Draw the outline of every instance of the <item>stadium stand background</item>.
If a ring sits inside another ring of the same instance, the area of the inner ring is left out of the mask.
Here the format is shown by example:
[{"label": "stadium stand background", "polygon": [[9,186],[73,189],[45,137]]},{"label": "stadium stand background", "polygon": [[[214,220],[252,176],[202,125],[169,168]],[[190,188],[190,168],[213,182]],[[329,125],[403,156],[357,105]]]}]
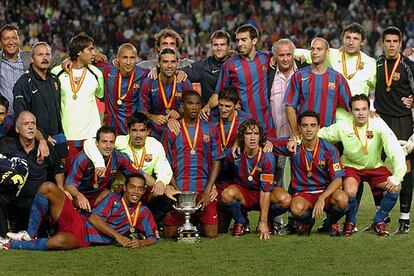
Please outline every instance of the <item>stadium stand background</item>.
[{"label": "stadium stand background", "polygon": [[35,1],[3,0],[0,4],[0,25],[11,23],[18,25],[22,36],[22,48],[29,51],[31,45],[38,41],[45,41],[52,44],[55,55],[64,52],[67,43],[72,36],[83,31],[95,38],[97,47],[111,58],[120,44],[128,41],[137,46],[141,60],[155,57],[153,35],[163,28],[170,27],[182,34],[184,41],[181,51],[183,56],[195,60],[203,59],[208,53],[208,41],[210,33],[217,29],[225,29],[232,33],[237,26],[245,22],[253,24],[258,27],[261,33],[259,48],[269,50],[273,42],[280,38],[290,37],[298,47],[307,47],[311,39],[316,36],[323,36],[329,41],[332,47],[340,47],[340,35],[342,26],[354,21],[361,23],[367,31],[367,41],[363,50],[373,56],[378,56],[381,52],[379,40],[380,34],[385,26],[394,25],[404,31],[404,47],[414,47],[414,1],[406,0],[395,1],[343,0],[338,1],[326,0],[310,0],[294,1],[290,0],[268,1],[255,1],[225,0],[211,1],[183,0],[171,1],[119,0],[99,1],[95,0],[59,1],[33,0]]}]

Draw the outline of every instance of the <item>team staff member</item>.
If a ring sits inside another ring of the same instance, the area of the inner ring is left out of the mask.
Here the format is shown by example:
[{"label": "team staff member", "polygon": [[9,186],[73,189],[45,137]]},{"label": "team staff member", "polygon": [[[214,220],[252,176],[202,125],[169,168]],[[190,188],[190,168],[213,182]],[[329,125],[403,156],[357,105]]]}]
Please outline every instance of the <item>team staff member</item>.
[{"label": "team staff member", "polygon": [[[400,53],[402,41],[402,35],[400,30],[393,26],[385,28],[381,38],[384,55],[379,58],[377,62],[377,82],[375,90],[375,99],[374,104],[376,111],[392,130],[399,140],[408,140],[413,131],[413,125],[412,112],[411,108],[406,106],[401,100],[402,97],[408,97],[414,94],[414,81],[413,77],[414,69],[414,63]],[[407,157],[407,173],[403,178],[400,194],[400,203],[399,226],[395,233],[404,234],[409,233],[410,217],[410,213],[413,190],[413,176],[412,165],[414,161],[414,155],[410,153]]]},{"label": "team staff member", "polygon": [[50,46],[44,42],[39,42],[32,46],[32,54],[31,56],[32,62],[29,68],[17,81],[13,88],[14,101],[13,102],[15,115],[17,115],[22,111],[26,110],[32,112],[37,119],[37,126],[45,138],[53,145],[60,158],[66,157],[67,153],[66,139],[63,133],[63,129],[61,121],[60,106],[60,84],[59,80],[48,72],[52,56]]},{"label": "team staff member", "polygon": [[[326,128],[323,128],[318,132],[318,136],[331,142],[341,142],[344,146],[344,151],[341,158],[345,169],[345,177],[343,182],[344,190],[349,195],[349,205],[343,231],[345,236],[349,236],[353,234],[355,230],[357,208],[356,195],[358,188],[362,181],[367,181],[371,186],[386,192],[383,198],[374,218],[373,229],[381,236],[388,236],[388,231],[384,220],[397,201],[400,188],[399,184],[402,180],[406,172],[405,160],[403,151],[395,135],[392,131],[381,118],[369,118],[369,108],[370,103],[368,97],[364,94],[352,96],[350,103],[351,110],[353,118],[340,121]],[[385,167],[381,157],[383,150],[391,162],[393,174]]]},{"label": "team staff member", "polygon": [[26,160],[29,168],[29,174],[25,184],[22,189],[17,198],[13,194],[11,209],[15,216],[18,230],[26,229],[29,218],[30,210],[34,198],[39,187],[42,183],[53,179],[59,188],[63,190],[64,180],[63,171],[60,160],[50,143],[48,144],[50,155],[40,160],[38,153],[39,144],[35,138],[37,127],[36,119],[33,114],[27,111],[22,111],[16,119],[16,131],[18,134],[18,138],[13,138],[0,146],[0,152],[9,158],[18,157]]},{"label": "team staff member", "polygon": [[9,103],[7,99],[4,96],[0,95],[0,138],[6,136],[12,135],[14,127],[14,117],[10,115],[8,115]]},{"label": "team staff member", "polygon": [[[30,213],[30,221],[27,231],[16,233],[7,233],[11,239],[0,239],[1,249],[45,250],[65,250],[86,247],[92,244],[112,244],[116,242],[127,248],[137,248],[154,245],[158,242],[158,234],[154,220],[150,211],[140,201],[145,190],[145,178],[139,174],[132,174],[127,178],[123,195],[112,193],[94,209],[89,217],[81,215],[74,207],[68,197],[52,183],[46,182],[40,187]],[[58,226],[57,232],[51,238],[38,238],[37,233],[40,223],[47,213]],[[134,235],[139,232],[146,237],[142,240],[136,238],[130,239],[123,235]]]},{"label": "team staff member", "polygon": [[229,55],[231,40],[230,34],[223,30],[218,30],[213,32],[210,38],[210,46],[212,55],[201,61],[197,61],[181,69],[186,73],[189,80],[193,83],[200,83],[201,87],[202,102],[203,106],[206,105],[210,97],[214,92],[222,65],[229,57]]}]

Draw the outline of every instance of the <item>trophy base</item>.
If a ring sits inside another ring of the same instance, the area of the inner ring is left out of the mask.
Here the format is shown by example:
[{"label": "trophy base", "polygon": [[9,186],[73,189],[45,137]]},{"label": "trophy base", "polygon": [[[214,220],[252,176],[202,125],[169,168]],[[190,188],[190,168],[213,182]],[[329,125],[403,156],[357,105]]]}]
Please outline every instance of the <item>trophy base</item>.
[{"label": "trophy base", "polygon": [[179,232],[179,237],[177,239],[178,242],[183,243],[198,243],[202,240],[201,239],[199,235],[198,232],[190,232],[184,233],[186,232],[181,232],[180,234]]}]

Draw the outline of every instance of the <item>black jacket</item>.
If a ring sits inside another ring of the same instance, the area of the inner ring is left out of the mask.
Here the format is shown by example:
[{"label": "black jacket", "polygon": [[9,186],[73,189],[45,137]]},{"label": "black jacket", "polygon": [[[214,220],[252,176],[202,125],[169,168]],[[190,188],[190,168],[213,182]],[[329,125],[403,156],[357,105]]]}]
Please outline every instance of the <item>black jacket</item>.
[{"label": "black jacket", "polygon": [[202,101],[203,107],[207,103],[209,98],[214,92],[217,82],[222,65],[225,60],[221,61],[222,60],[216,60],[212,55],[203,60],[195,62],[186,67],[181,69],[187,74],[188,78],[192,82],[199,82],[201,86],[202,94]]},{"label": "black jacket", "polygon": [[37,126],[47,140],[48,135],[52,136],[63,132],[61,121],[60,106],[60,83],[58,79],[48,73],[46,80],[43,80],[33,69],[31,65],[28,70],[18,79],[13,88],[13,93],[14,97],[13,106],[16,117],[21,112],[26,110],[32,112],[35,116],[37,120]]}]

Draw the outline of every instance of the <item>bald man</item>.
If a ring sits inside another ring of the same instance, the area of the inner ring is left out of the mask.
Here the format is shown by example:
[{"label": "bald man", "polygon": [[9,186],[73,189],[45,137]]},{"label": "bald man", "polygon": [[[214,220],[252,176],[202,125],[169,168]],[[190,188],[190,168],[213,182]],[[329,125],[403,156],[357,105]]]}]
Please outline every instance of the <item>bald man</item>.
[{"label": "bald man", "polygon": [[[38,189],[42,183],[54,179],[59,188],[63,190],[64,178],[63,169],[59,158],[52,145],[48,141],[48,145],[50,153],[48,157],[40,159],[37,152],[39,145],[35,138],[37,130],[37,124],[35,116],[30,111],[21,111],[16,119],[16,131],[18,134],[18,138],[12,138],[0,146],[0,152],[8,158],[13,158],[18,157],[26,160],[29,173],[26,182],[18,195],[14,194],[2,193],[2,197],[0,197],[0,207],[6,209],[7,206],[12,211],[16,221],[17,230],[23,230],[27,229],[28,222],[31,206]],[[0,236],[4,236],[8,229],[1,229]]]},{"label": "bald man", "polygon": [[297,115],[307,110],[312,110],[319,114],[320,118],[320,127],[329,126],[335,122],[336,109],[339,104],[349,112],[350,110],[348,104],[351,97],[350,89],[346,80],[341,74],[327,66],[327,56],[329,52],[329,44],[324,38],[316,38],[312,40],[310,50],[311,52],[312,64],[298,71],[292,76],[288,86],[284,100],[286,107],[286,113],[290,128],[292,137],[299,137],[297,122]]}]

